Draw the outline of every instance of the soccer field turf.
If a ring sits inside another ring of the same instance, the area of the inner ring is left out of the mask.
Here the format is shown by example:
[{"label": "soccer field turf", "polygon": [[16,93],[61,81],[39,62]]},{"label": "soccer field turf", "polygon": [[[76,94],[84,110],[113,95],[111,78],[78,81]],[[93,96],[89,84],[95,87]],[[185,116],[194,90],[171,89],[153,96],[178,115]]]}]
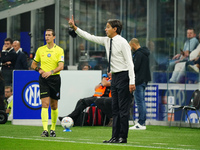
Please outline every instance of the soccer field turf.
[{"label": "soccer field turf", "polygon": [[78,126],[71,128],[72,132],[63,132],[63,129],[60,125],[56,127],[56,131],[57,137],[47,137],[43,138],[39,136],[42,132],[42,127],[38,126],[28,126],[12,125],[9,121],[5,124],[0,124],[0,150],[52,150],[56,149],[63,150],[113,150],[118,149],[122,150],[126,150],[157,149],[161,149],[159,150],[168,149],[200,149],[200,128],[193,129],[189,128],[183,128],[163,126],[147,126],[147,130],[139,131],[129,130],[128,144],[107,144],[102,143],[103,140],[107,140],[111,138],[112,127],[95,126],[93,127],[89,126],[79,127]]}]

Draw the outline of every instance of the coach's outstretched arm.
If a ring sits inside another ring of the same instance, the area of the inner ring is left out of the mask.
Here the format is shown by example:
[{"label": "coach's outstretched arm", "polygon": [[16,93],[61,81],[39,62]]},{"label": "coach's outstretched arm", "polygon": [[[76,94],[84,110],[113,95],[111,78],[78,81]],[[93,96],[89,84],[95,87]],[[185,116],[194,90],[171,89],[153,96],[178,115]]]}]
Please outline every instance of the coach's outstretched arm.
[{"label": "coach's outstretched arm", "polygon": [[68,22],[71,28],[75,29],[73,30],[76,31],[77,29],[77,27],[74,22],[74,18],[72,14],[72,19],[69,19],[69,22]]}]

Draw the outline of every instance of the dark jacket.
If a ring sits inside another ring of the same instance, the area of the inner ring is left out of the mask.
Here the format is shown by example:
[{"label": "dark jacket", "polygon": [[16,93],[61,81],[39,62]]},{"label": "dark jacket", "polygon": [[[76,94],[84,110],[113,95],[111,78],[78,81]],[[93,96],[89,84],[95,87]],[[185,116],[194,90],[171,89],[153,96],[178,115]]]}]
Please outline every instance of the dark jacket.
[{"label": "dark jacket", "polygon": [[133,53],[133,59],[135,75],[135,84],[136,86],[142,84],[142,83],[151,81],[151,77],[149,64],[149,60],[150,50],[146,47],[142,47],[138,49]]},{"label": "dark jacket", "polygon": [[15,65],[15,70],[28,70],[27,59],[27,58],[24,52],[19,51],[17,54],[17,59]]},{"label": "dark jacket", "polygon": [[12,48],[12,49],[4,51],[1,52],[1,60],[2,64],[7,63],[5,62],[11,61],[11,64],[9,65],[2,65],[2,70],[13,70],[15,65],[17,55],[16,54],[15,50]]}]

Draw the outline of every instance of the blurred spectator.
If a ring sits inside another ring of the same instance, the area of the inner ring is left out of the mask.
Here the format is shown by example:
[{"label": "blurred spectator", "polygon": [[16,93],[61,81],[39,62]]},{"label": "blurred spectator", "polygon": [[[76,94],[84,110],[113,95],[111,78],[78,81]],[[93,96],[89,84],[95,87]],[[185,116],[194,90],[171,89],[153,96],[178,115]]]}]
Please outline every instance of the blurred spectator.
[{"label": "blurred spectator", "polygon": [[5,89],[5,101],[7,101],[7,105],[6,112],[9,116],[12,116],[12,112],[13,102],[13,94],[12,87],[10,86],[6,86]]},{"label": "blurred spectator", "polygon": [[199,53],[200,55],[200,43],[197,48],[190,53],[189,57],[189,61],[187,62],[181,62],[176,64],[174,70],[170,79],[169,82],[174,83],[181,83],[181,80],[184,75],[185,75],[188,64],[190,66],[189,69],[190,71],[192,67],[191,66],[191,65],[196,63],[196,62],[200,56]]},{"label": "blurred spectator", "polygon": [[3,49],[2,50],[1,55],[2,67],[2,71],[3,77],[5,81],[5,85],[12,85],[12,74],[15,64],[17,56],[17,55],[13,47],[12,48],[13,40],[10,38],[6,38],[4,41]]},{"label": "blurred spectator", "polygon": [[188,30],[187,28],[187,39],[184,45],[184,47],[179,54],[176,54],[169,63],[168,70],[169,71],[173,71],[175,66],[177,63],[182,62],[188,61],[189,55],[190,51],[191,52],[198,46],[199,42],[196,37],[196,34],[194,29],[193,28],[189,28]]},{"label": "blurred spectator", "polygon": [[199,52],[197,57],[195,58],[193,62],[188,62],[186,67],[187,67],[188,70],[196,73],[199,73],[200,65],[200,43],[198,47],[199,49],[199,51],[197,52]]},{"label": "blurred spectator", "polygon": [[78,66],[78,70],[83,70],[84,66],[89,66],[89,65],[87,61],[82,61],[84,62],[79,62]]},{"label": "blurred spectator", "polygon": [[27,59],[27,57],[25,53],[23,52],[21,47],[20,46],[20,42],[18,41],[14,41],[13,43],[13,47],[17,55],[17,57],[14,69],[17,70],[28,70]]},{"label": "blurred spectator", "polygon": [[82,70],[90,70],[91,68],[91,66],[90,65],[86,65],[84,66],[83,66]]}]

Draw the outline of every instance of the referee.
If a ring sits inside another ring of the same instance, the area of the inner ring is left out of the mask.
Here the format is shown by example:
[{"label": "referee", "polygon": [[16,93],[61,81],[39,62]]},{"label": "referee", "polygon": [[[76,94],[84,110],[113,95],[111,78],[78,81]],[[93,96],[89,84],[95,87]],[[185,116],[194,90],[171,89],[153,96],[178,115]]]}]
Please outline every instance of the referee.
[{"label": "referee", "polygon": [[[40,96],[42,103],[41,117],[44,131],[41,135],[43,137],[47,137],[49,136],[48,129],[48,120],[49,118],[48,113],[48,109],[50,103],[51,109],[51,119],[52,123],[50,132],[50,136],[52,137],[56,137],[55,129],[58,115],[58,101],[60,98],[60,88],[61,84],[60,71],[63,70],[64,66],[64,52],[62,48],[58,46],[54,43],[55,36],[55,32],[51,29],[47,29],[45,35],[45,39],[47,44],[38,48],[33,62],[32,63],[31,68],[32,68],[40,73],[39,80],[40,92]],[[41,67],[36,66],[39,62],[41,63]]]},{"label": "referee", "polygon": [[71,20],[69,20],[69,24],[75,31],[79,36],[87,40],[104,46],[106,50],[107,57],[109,60],[108,72],[110,72],[110,67],[112,74],[111,89],[112,98],[112,115],[113,119],[112,136],[110,140],[103,141],[103,143],[127,143],[129,125],[128,120],[129,122],[129,113],[131,101],[131,94],[135,89],[135,77],[133,61],[132,60],[131,49],[126,39],[120,36],[122,28],[122,24],[119,20],[115,19],[109,19],[106,25],[105,29],[107,36],[94,36],[87,32],[82,30],[75,25],[73,15]]}]

